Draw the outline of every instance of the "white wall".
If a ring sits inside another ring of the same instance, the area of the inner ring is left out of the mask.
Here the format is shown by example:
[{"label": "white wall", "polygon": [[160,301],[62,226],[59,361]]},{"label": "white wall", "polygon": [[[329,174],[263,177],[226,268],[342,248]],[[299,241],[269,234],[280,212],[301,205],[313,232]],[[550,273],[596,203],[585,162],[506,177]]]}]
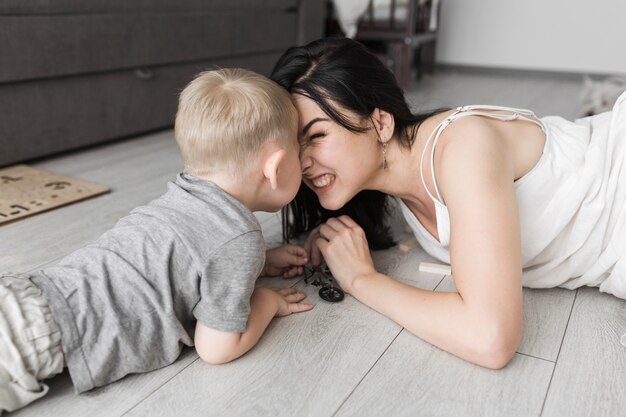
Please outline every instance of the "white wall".
[{"label": "white wall", "polygon": [[437,62],[445,64],[582,73],[626,74],[626,0],[441,0],[439,39],[437,45]]}]

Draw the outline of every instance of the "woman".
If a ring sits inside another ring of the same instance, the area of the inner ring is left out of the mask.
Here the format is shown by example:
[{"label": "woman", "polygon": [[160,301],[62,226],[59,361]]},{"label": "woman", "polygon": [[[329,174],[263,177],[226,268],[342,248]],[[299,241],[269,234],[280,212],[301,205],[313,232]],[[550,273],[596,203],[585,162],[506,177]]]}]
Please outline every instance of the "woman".
[{"label": "woman", "polygon": [[[348,39],[329,38],[286,51],[276,65],[271,78],[289,90],[300,115],[299,132],[304,185],[291,206],[290,224],[286,225],[286,234],[292,236],[313,228],[306,245],[313,263],[319,263],[321,255],[344,290],[425,340],[464,359],[489,368],[501,368],[510,361],[520,341],[522,329],[522,286],[575,288],[587,284],[626,299],[626,168],[626,95],[621,96],[613,111],[572,123],[558,117],[537,118],[531,111],[490,106],[470,106],[412,115],[391,73],[359,43]],[[452,267],[457,293],[440,293],[411,287],[375,271],[368,248],[385,248],[393,244],[385,221],[386,196],[394,197],[424,250]]]}]

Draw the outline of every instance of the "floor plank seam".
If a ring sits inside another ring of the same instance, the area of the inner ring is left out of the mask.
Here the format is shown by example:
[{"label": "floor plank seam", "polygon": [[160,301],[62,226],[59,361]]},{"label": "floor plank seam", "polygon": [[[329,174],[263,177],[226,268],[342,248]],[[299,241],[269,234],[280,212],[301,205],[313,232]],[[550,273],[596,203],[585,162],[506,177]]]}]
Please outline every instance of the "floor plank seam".
[{"label": "floor plank seam", "polygon": [[437,291],[437,290],[441,284],[442,284],[445,279],[447,275],[443,275],[441,279],[437,284],[433,290],[433,291]]},{"label": "floor plank seam", "polygon": [[567,333],[569,328],[569,324],[573,311],[578,293],[579,289],[576,289],[572,303],[565,328],[559,348],[554,364],[549,382],[546,391],[539,416],[541,417],[543,414],[545,406],[549,393],[556,368],[560,355],[561,350]]},{"label": "floor plank seam", "polygon": [[367,376],[380,360],[384,355],[389,348],[395,341],[400,334],[405,330],[402,327],[400,330],[385,349],[368,370],[348,394],[333,413],[330,417],[334,417],[339,411],[345,403],[351,396],[358,387]]},{"label": "floor plank seam", "polygon": [[23,273],[28,275],[46,268],[47,267],[57,263],[62,259],[68,255],[69,254],[64,254],[47,261],[46,261],[33,267],[27,269],[27,271]]},{"label": "floor plank seam", "polygon": [[544,358],[543,358],[536,356],[517,351],[516,353],[520,355],[521,355],[535,359],[536,359],[552,363],[552,364],[556,364],[556,362],[555,361]]},{"label": "floor plank seam", "polygon": [[142,398],[136,403],[131,407],[120,415],[120,417],[125,416],[151,396],[162,388],[170,382],[170,381],[181,373],[191,365],[197,361],[200,357],[197,357],[184,367],[182,368],[176,373],[166,380],[159,386]]}]

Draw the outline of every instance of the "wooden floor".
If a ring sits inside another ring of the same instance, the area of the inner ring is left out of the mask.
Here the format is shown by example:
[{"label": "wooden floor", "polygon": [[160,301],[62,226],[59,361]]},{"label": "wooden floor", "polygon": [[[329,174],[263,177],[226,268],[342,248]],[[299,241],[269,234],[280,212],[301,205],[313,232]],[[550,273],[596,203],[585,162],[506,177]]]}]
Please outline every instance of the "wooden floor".
[{"label": "wooden floor", "polygon": [[[573,292],[566,289],[524,290],[525,324],[523,339],[517,353],[506,369],[495,371],[469,364],[418,339],[393,322],[349,297],[341,303],[330,304],[318,299],[315,288],[307,287],[298,277],[290,280],[260,279],[259,286],[295,286],[307,292],[315,307],[311,312],[275,319],[255,349],[229,365],[213,366],[203,363],[190,348],[172,365],[147,374],[131,376],[109,386],[81,395],[75,394],[67,372],[50,380],[50,394],[13,415],[21,416],[279,416],[626,416],[626,349],[618,340],[626,331],[626,302],[587,287]],[[145,203],[164,192],[167,183],[181,168],[171,130],[142,137],[54,158],[34,164],[38,167],[111,186],[112,193],[0,227],[0,269],[27,272],[48,265],[97,237],[132,208]],[[577,113],[581,81],[540,75],[477,72],[447,69],[414,84],[408,95],[416,109],[483,103],[533,108],[539,116],[559,114],[573,119]],[[405,254],[394,248],[373,254],[379,270],[418,287],[450,292],[454,287],[450,277],[417,272],[419,262],[430,258],[417,248]],[[261,212],[259,216],[269,242],[279,242],[279,224],[277,216]],[[398,239],[408,238],[399,219],[395,227]]]}]

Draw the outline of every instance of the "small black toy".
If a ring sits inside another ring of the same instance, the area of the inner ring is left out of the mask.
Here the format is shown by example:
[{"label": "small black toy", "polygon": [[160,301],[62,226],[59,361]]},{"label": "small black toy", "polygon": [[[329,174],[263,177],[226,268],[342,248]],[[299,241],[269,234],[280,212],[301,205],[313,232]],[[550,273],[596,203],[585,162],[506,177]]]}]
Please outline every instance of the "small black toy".
[{"label": "small black toy", "polygon": [[305,277],[305,283],[321,287],[318,293],[323,300],[330,302],[341,302],[344,298],[344,293],[342,289],[337,286],[333,285],[334,279],[327,265],[316,267],[306,265],[304,273]]}]

